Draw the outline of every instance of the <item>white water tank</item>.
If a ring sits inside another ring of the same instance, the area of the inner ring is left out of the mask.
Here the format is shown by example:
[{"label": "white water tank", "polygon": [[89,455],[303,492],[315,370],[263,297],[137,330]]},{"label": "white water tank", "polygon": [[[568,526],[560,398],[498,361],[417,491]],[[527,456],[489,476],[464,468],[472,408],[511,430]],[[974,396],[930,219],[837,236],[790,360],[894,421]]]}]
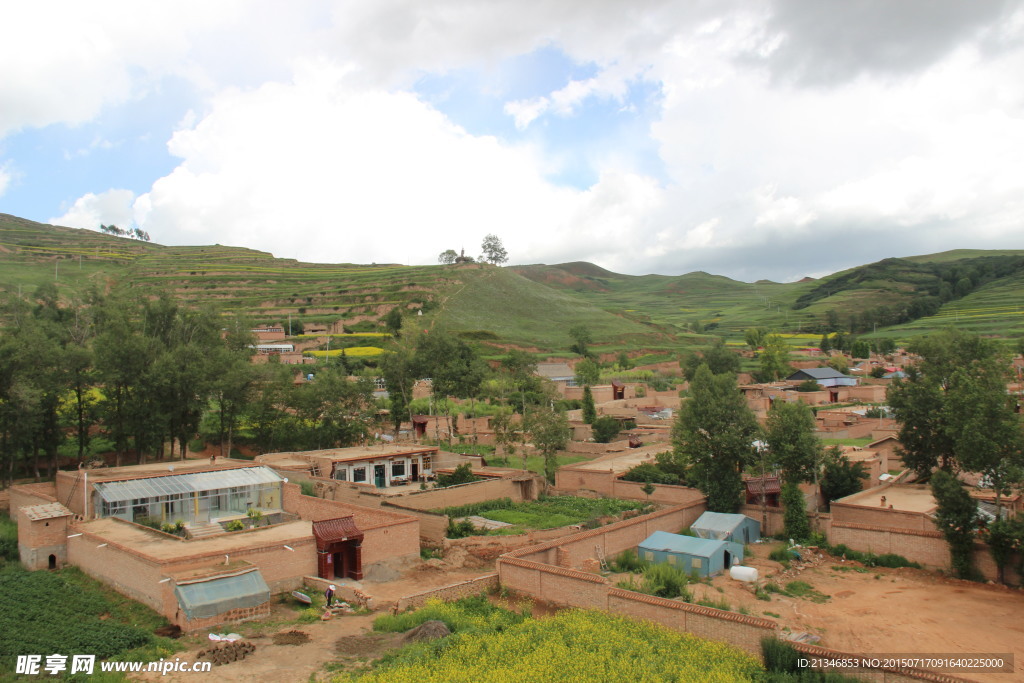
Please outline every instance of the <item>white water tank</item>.
[{"label": "white water tank", "polygon": [[730,568],[730,578],[744,582],[756,582],[758,579],[758,570],[755,568],[736,565]]}]

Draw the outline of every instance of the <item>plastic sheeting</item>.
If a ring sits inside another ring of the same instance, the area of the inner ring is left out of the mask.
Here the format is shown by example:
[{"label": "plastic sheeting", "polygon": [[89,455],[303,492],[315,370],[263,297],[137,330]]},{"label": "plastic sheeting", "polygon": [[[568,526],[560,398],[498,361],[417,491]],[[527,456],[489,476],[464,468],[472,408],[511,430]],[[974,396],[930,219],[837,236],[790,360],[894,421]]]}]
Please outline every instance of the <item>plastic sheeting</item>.
[{"label": "plastic sheeting", "polygon": [[189,619],[200,619],[214,617],[233,609],[256,607],[270,600],[270,590],[258,569],[239,575],[215,578],[206,581],[176,585],[175,592],[179,605]]},{"label": "plastic sheeting", "polygon": [[108,503],[141,499],[158,498],[175,494],[190,494],[213,490],[236,488],[278,483],[283,481],[282,477],[268,467],[248,467],[224,470],[167,475],[122,481],[99,482],[94,485],[96,492]]}]

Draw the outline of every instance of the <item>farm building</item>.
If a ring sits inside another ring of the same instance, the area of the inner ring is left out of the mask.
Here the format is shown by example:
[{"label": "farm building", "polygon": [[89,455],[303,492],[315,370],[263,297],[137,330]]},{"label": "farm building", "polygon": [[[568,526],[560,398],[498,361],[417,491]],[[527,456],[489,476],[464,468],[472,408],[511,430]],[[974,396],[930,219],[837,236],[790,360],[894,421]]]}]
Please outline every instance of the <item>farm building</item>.
[{"label": "farm building", "polygon": [[824,387],[855,386],[858,382],[857,378],[848,376],[832,368],[827,367],[823,368],[807,368],[799,370],[786,378],[786,382],[803,382],[807,380],[812,380]]},{"label": "farm building", "polygon": [[365,573],[403,565],[419,557],[419,519],[400,513],[303,495],[300,487],[269,468],[244,461],[183,460],[122,467],[58,472],[55,483],[11,486],[11,510],[18,523],[18,546],[22,563],[29,569],[58,568],[68,563],[159,612],[186,631],[269,615],[271,594],[300,588],[307,578],[341,582],[362,580]]},{"label": "farm building", "polygon": [[707,539],[680,535],[662,531],[656,531],[638,545],[638,555],[642,560],[658,563],[666,563],[688,574],[693,573],[703,577],[715,575],[727,569],[735,563],[743,563],[743,546],[729,541]]},{"label": "farm building", "polygon": [[743,544],[754,542],[760,539],[760,523],[751,518],[741,514],[733,514],[712,512],[708,511],[703,513],[693,524],[690,529],[693,534],[703,539],[722,540]]}]

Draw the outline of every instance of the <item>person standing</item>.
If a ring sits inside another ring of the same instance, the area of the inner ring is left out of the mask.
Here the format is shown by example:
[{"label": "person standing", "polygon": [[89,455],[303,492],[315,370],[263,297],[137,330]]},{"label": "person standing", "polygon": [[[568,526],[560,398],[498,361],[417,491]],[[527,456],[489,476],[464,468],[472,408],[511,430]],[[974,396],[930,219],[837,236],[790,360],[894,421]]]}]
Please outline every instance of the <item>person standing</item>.
[{"label": "person standing", "polygon": [[326,601],[326,605],[328,608],[332,607],[334,595],[335,595],[336,587],[334,584],[328,586],[325,592]]}]

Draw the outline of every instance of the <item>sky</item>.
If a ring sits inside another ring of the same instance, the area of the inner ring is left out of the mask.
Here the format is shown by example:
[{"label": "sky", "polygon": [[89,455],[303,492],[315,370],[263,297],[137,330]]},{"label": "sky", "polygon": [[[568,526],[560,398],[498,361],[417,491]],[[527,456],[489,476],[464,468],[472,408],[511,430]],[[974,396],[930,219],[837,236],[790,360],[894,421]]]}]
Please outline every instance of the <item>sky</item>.
[{"label": "sky", "polygon": [[558,0],[364,0],[353,2],[242,0],[94,0],[0,5],[0,212],[51,224],[94,229],[105,223],[146,230],[157,243],[240,245],[310,262],[432,264],[446,248],[477,256],[487,233],[500,237],[513,264],[587,261],[627,274],[709,272],[743,280],[793,281],[887,258],[957,249],[1024,249],[1024,0],[746,0]]}]

